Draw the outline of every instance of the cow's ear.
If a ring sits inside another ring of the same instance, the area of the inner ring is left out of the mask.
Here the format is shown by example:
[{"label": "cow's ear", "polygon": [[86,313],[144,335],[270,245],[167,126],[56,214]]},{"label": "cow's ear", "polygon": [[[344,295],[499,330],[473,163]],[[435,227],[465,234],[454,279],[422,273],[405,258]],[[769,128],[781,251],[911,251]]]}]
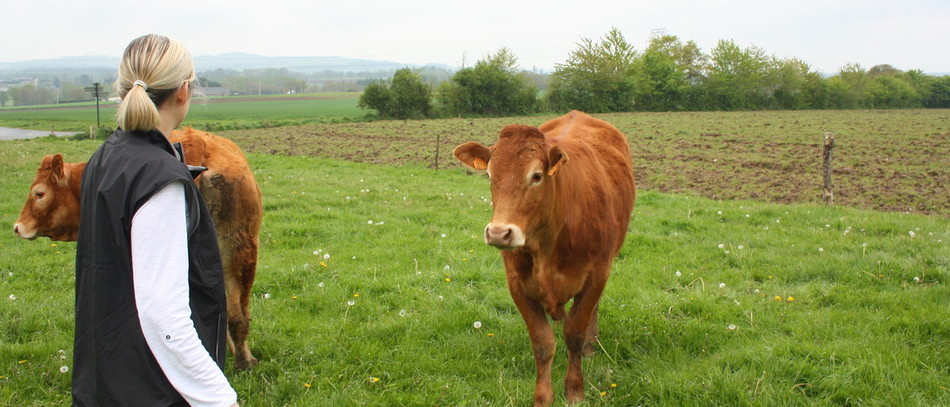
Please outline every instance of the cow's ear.
[{"label": "cow's ear", "polygon": [[568,162],[568,156],[563,150],[556,146],[555,146],[550,149],[548,154],[549,162],[548,175],[553,176],[559,170],[560,166]]},{"label": "cow's ear", "polygon": [[56,154],[51,156],[47,156],[44,160],[43,167],[48,167],[50,171],[50,179],[58,181],[61,183],[65,182],[66,177],[65,173],[63,156],[60,154]]},{"label": "cow's ear", "polygon": [[483,145],[476,142],[467,142],[456,147],[453,152],[454,156],[465,165],[473,169],[481,171],[487,169],[487,164],[491,156],[491,150]]}]

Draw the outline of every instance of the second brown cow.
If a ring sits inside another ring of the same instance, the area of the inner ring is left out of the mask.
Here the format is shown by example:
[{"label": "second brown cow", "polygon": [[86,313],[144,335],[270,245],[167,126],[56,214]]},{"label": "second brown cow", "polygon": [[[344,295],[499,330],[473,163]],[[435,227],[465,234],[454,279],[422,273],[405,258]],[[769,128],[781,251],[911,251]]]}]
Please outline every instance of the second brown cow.
[{"label": "second brown cow", "polygon": [[[609,124],[578,111],[574,111],[537,127],[510,125],[503,129],[497,142],[489,147],[473,142],[460,145],[454,151],[455,157],[470,168],[487,171],[492,193],[493,215],[484,232],[486,243],[501,249],[510,293],[527,326],[537,366],[537,374],[534,401],[535,406],[549,406],[553,400],[551,370],[555,347],[555,337],[547,317],[564,322],[563,329],[568,352],[568,366],[565,385],[567,402],[572,403],[585,399],[580,357],[592,350],[591,344],[598,336],[598,303],[608,278],[612,262],[624,242],[635,197],[635,185],[629,146],[622,133]],[[567,313],[564,306],[572,299],[573,304]]]},{"label": "second brown cow", "polygon": [[[235,357],[235,366],[242,371],[258,363],[251,353],[247,343],[250,318],[249,303],[258,258],[259,234],[263,213],[261,193],[244,153],[231,140],[205,132],[186,127],[173,132],[169,140],[183,144],[186,164],[208,168],[195,181],[206,203],[215,225],[224,270],[228,317],[228,345]],[[13,230],[19,237],[29,239],[44,237],[60,241],[76,241],[78,233],[80,210],[80,182],[86,163],[65,163],[61,154],[45,156],[31,187],[30,193]]]}]

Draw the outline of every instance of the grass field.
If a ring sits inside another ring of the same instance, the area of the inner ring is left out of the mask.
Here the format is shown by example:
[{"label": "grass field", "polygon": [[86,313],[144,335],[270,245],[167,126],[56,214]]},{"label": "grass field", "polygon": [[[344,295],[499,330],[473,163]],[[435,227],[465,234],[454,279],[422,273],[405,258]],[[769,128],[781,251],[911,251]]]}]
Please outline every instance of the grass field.
[{"label": "grass field", "polygon": [[[265,97],[245,96],[218,98],[197,98],[193,103],[185,124],[212,131],[294,125],[345,120],[364,116],[367,112],[356,107],[359,93],[327,93],[323,94],[271,95]],[[97,125],[96,104],[82,103],[65,107],[49,106],[34,108],[0,108],[0,126],[38,130],[75,131],[88,131],[89,127]],[[102,126],[114,128],[116,105],[103,101],[100,105],[99,120]]]},{"label": "grass field", "polygon": [[[715,200],[641,190],[626,244],[616,262],[601,304],[601,350],[583,363],[590,406],[950,406],[950,287],[950,221],[946,217],[868,211],[835,206],[770,204],[745,200]],[[480,234],[491,213],[487,180],[455,168],[436,172],[406,158],[395,166],[253,152],[249,158],[264,192],[265,212],[260,264],[252,302],[251,348],[262,364],[248,372],[226,371],[241,397],[242,406],[530,406],[535,367],[525,328],[505,289],[500,255],[482,243]],[[74,243],[17,240],[8,232],[0,238],[0,405],[47,406],[68,404],[71,360]],[[69,162],[86,159],[97,142],[38,139],[0,143],[0,224],[13,224],[42,155],[62,151]],[[565,352],[561,342],[554,370],[557,403],[562,405]]]}]

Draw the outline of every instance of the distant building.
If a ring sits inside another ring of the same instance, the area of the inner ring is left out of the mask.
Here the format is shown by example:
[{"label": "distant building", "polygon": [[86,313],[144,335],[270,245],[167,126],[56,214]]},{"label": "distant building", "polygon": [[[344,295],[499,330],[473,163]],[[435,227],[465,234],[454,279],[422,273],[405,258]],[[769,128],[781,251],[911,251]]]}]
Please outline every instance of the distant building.
[{"label": "distant building", "polygon": [[205,95],[210,97],[213,96],[229,96],[230,92],[228,88],[222,87],[203,87],[202,90]]}]

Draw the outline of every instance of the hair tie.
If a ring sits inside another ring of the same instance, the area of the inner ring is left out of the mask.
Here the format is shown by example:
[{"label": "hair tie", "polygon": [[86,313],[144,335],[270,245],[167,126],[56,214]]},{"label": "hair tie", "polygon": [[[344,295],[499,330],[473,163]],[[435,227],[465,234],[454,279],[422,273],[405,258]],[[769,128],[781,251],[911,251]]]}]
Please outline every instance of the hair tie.
[{"label": "hair tie", "polygon": [[139,80],[135,80],[133,83],[133,88],[136,86],[141,86],[146,92],[148,89],[148,85],[143,81]]}]

